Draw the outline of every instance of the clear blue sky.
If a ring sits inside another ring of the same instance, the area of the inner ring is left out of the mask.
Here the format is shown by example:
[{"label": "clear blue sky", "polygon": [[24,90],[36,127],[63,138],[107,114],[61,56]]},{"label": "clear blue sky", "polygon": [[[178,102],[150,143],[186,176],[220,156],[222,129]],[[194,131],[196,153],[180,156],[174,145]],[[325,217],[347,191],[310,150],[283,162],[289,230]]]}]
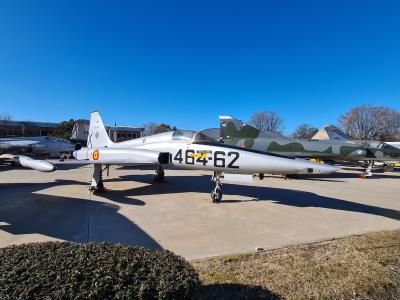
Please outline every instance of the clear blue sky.
[{"label": "clear blue sky", "polygon": [[352,107],[365,103],[388,106],[400,110],[400,1],[215,1],[61,1],[43,1],[0,0],[0,112],[8,112],[17,120],[59,121],[71,118],[88,118],[90,111],[99,110],[107,124],[139,125],[151,121],[169,123],[183,129],[198,129],[218,126],[217,115],[233,115],[247,121],[254,112],[267,109],[276,111],[284,118],[286,131],[290,133],[299,123],[308,123],[318,127],[326,123],[335,123],[338,116]]}]

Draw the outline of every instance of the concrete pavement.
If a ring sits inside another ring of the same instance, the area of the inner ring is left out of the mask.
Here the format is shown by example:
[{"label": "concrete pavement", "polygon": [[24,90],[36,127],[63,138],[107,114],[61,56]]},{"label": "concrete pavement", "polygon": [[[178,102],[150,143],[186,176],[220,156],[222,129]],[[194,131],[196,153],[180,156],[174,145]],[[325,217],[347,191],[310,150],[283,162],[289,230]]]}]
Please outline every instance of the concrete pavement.
[{"label": "concrete pavement", "polygon": [[61,164],[55,173],[41,173],[33,170],[1,168],[0,176],[0,246],[36,241],[55,240],[64,240],[76,242],[86,242],[99,241],[168,249],[187,258],[195,258],[248,251],[252,251],[257,247],[268,249],[299,243],[304,243],[379,230],[400,228],[400,172],[378,174],[368,179],[357,179],[357,172],[345,171],[326,177],[284,180],[279,177],[270,177],[247,184],[226,183],[222,187],[224,194],[221,204],[213,204],[210,199],[211,184],[209,172],[174,170],[166,170],[166,183],[152,183],[153,170],[124,167],[112,167],[110,177],[105,177],[105,184],[109,191],[101,195],[91,195],[87,189],[91,174],[91,166]]}]

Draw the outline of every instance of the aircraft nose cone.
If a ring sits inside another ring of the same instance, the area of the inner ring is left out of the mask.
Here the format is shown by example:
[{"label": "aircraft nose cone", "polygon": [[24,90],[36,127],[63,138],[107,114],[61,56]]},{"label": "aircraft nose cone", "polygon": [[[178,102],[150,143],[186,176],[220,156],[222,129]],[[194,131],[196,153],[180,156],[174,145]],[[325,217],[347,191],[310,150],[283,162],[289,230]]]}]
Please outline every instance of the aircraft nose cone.
[{"label": "aircraft nose cone", "polygon": [[341,168],[331,165],[327,164],[323,164],[315,162],[307,161],[309,160],[296,159],[295,161],[298,165],[299,166],[299,170],[298,174],[329,174],[337,171]]},{"label": "aircraft nose cone", "polygon": [[43,172],[52,172],[56,170],[56,167],[52,164],[46,161],[41,161],[39,166],[39,163],[38,166],[38,170],[39,170]]}]

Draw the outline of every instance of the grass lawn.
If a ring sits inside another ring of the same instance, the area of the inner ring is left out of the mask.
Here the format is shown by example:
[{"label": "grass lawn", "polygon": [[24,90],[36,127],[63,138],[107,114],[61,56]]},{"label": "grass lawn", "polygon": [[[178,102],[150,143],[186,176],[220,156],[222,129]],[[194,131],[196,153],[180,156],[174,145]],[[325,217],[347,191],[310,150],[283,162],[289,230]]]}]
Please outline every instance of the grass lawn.
[{"label": "grass lawn", "polygon": [[312,244],[296,246],[275,250],[255,253],[226,256],[190,261],[199,273],[203,284],[199,298],[204,299],[297,299],[400,299],[400,230],[394,230],[367,234]]}]

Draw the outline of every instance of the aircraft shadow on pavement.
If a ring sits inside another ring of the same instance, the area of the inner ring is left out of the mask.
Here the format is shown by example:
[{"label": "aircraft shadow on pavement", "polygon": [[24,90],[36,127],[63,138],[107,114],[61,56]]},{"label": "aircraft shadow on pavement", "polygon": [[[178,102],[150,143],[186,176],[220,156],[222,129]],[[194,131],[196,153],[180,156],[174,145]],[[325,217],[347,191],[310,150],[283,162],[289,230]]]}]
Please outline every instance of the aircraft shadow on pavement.
[{"label": "aircraft shadow on pavement", "polygon": [[[121,243],[126,245],[139,246],[153,249],[162,248],[157,242],[132,221],[118,213],[120,206],[88,199],[82,199],[69,197],[40,194],[41,190],[61,185],[80,185],[76,188],[86,189],[87,183],[70,180],[57,180],[56,182],[42,183],[28,183],[0,184],[1,195],[0,204],[0,225],[0,229],[14,235],[27,234],[37,234],[73,242],[98,242]],[[143,201],[137,200],[141,206]]]},{"label": "aircraft shadow on pavement", "polygon": [[77,169],[83,167],[92,167],[89,165],[80,163],[73,160],[67,160],[64,162],[58,162],[60,161],[52,162],[55,167],[56,165],[57,171],[64,170],[68,170]]},{"label": "aircraft shadow on pavement", "polygon": [[[349,172],[336,172],[329,174],[310,174],[304,175],[300,174],[288,176],[287,180],[309,180],[316,181],[339,182],[346,182],[340,179],[346,179],[350,178],[357,179],[363,172]],[[373,172],[373,176],[367,178],[367,180],[386,179],[393,179],[397,178],[400,179],[400,174],[393,174],[393,172],[389,173],[379,172]],[[153,171],[154,175],[154,166],[143,166],[123,165],[116,168],[119,170],[142,170],[140,171],[146,170]],[[169,170],[180,170],[172,166],[170,166],[166,169],[166,173]],[[265,178],[271,177],[276,178],[276,175],[271,175],[265,174]],[[400,168],[398,168],[394,171],[398,173],[400,172]]]},{"label": "aircraft shadow on pavement", "polygon": [[[346,182],[342,180],[339,179],[344,179],[351,178],[356,179],[363,173],[361,172],[357,173],[353,172],[334,172],[336,173],[326,174],[322,174],[300,175],[302,174],[296,175],[292,175],[287,179],[292,179],[297,180],[295,179],[304,180],[326,181],[337,182]],[[390,179],[396,179],[394,178],[400,179],[400,175],[390,174],[381,172],[379,173],[375,173],[374,172],[372,176],[366,178],[365,180]]]},{"label": "aircraft shadow on pavement", "polygon": [[[360,213],[386,217],[396,220],[400,220],[400,211],[336,198],[328,197],[309,192],[279,188],[252,186],[248,186],[237,184],[229,184],[225,183],[222,187],[224,195],[220,205],[252,201],[270,201],[275,203],[289,206],[304,207],[316,207]],[[210,176],[166,176],[165,182],[159,183],[153,183],[151,175],[126,175],[121,177],[104,181],[107,188],[107,182],[113,182],[122,180],[126,180],[147,183],[147,185],[130,189],[114,191],[110,190],[106,193],[99,195],[112,201],[129,204],[130,202],[135,203],[133,197],[145,195],[167,194],[195,192],[203,193],[207,194],[206,198],[211,202],[209,194],[214,185],[210,181]],[[252,198],[249,200],[239,200],[234,196],[237,195]]]},{"label": "aircraft shadow on pavement", "polygon": [[26,168],[20,165],[16,164],[13,165],[9,164],[0,164],[0,169],[1,167],[0,171],[1,171],[5,172],[3,171],[17,170],[21,169],[22,170],[26,170]]}]

